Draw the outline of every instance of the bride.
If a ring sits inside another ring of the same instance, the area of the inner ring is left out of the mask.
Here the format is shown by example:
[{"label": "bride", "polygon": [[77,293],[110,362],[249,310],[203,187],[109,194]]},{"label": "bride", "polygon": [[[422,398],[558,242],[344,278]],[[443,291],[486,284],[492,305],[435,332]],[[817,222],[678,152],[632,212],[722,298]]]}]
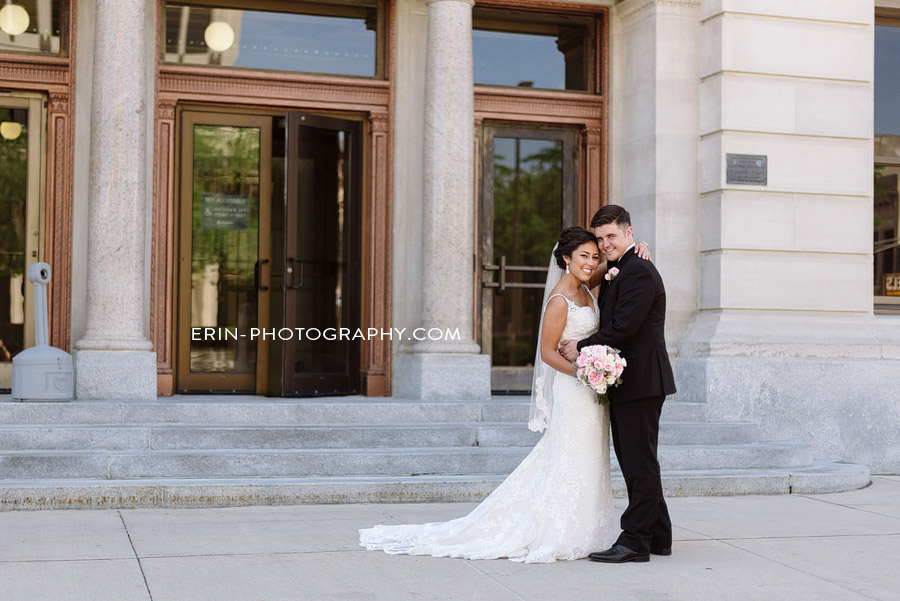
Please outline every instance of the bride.
[{"label": "bride", "polygon": [[535,370],[529,429],[546,432],[531,452],[497,489],[469,514],[453,521],[416,525],[380,525],[360,531],[360,545],[370,550],[383,550],[388,553],[472,559],[508,558],[519,562],[548,562],[583,558],[596,549],[608,548],[612,542],[613,513],[609,458],[609,407],[598,403],[596,393],[573,378],[574,366],[557,351],[560,340],[586,338],[599,328],[598,304],[587,285],[605,270],[594,234],[580,227],[564,229],[553,253],[547,280]]}]

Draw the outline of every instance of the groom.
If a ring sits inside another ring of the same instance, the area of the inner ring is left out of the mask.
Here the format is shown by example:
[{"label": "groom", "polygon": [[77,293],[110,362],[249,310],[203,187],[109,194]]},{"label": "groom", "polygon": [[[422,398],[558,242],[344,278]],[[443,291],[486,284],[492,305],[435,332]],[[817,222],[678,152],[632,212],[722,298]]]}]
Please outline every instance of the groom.
[{"label": "groom", "polygon": [[623,531],[610,549],[589,554],[592,561],[615,563],[649,561],[649,554],[671,555],[672,528],[663,494],[657,451],[659,420],[665,396],[675,392],[674,379],[664,340],[666,299],[663,282],[653,262],[635,259],[633,233],[629,213],[618,205],[608,205],[597,211],[591,222],[591,227],[607,260],[608,272],[600,287],[600,331],[581,341],[564,341],[559,351],[570,361],[574,361],[583,346],[602,344],[618,348],[627,362],[620,386],[608,389],[611,429],[615,452],[627,487],[629,503],[619,523]]}]

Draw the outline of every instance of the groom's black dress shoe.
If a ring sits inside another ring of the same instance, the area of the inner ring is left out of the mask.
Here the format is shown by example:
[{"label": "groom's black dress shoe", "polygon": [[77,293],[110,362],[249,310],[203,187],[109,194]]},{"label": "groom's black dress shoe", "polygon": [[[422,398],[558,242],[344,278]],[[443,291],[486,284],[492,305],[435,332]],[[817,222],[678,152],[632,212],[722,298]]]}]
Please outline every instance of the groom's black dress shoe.
[{"label": "groom's black dress shoe", "polygon": [[589,554],[588,558],[592,561],[611,563],[638,562],[649,562],[649,555],[640,553],[632,550],[620,544],[617,544],[612,547],[604,551],[596,552]]},{"label": "groom's black dress shoe", "polygon": [[668,548],[651,548],[650,553],[654,555],[665,556],[672,556],[672,551],[671,547]]}]

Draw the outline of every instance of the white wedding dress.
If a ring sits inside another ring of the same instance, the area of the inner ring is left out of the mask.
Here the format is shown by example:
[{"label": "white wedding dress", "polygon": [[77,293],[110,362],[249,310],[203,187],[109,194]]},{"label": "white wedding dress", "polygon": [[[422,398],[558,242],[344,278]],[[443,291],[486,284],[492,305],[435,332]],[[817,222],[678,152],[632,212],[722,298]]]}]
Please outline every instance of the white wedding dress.
[{"label": "white wedding dress", "polygon": [[[609,459],[609,407],[598,404],[596,393],[570,376],[556,371],[552,388],[554,400],[549,426],[533,450],[496,490],[468,515],[448,522],[413,525],[380,525],[360,531],[360,545],[370,550],[383,550],[388,553],[475,559],[507,558],[520,562],[549,562],[582,558],[593,552],[610,546],[613,515]],[[597,331],[599,319],[597,305],[580,307],[566,298],[569,308],[562,340],[580,340]]]}]

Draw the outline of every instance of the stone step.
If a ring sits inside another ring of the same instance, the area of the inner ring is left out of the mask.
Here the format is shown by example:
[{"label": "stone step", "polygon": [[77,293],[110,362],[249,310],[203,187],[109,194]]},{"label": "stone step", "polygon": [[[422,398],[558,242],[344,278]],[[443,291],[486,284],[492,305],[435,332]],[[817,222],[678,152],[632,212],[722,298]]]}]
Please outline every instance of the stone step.
[{"label": "stone step", "polygon": [[[356,397],[333,397],[310,399],[273,399],[262,397],[184,395],[144,402],[84,401],[61,403],[14,403],[9,395],[1,395],[0,400],[0,425],[42,425],[165,424],[242,425],[255,424],[278,425],[355,424],[385,425],[419,423],[506,422],[527,423],[530,398],[521,396],[496,396],[488,401],[437,401],[431,402],[386,398]],[[703,403],[668,401],[664,406],[662,421],[706,421],[707,405]]]},{"label": "stone step", "polygon": [[[524,424],[496,422],[473,422],[453,424],[337,425],[295,426],[255,426],[136,425],[0,426],[0,450],[151,450],[362,448],[379,447],[490,447],[505,446],[530,447],[537,443],[542,434],[531,432]],[[660,444],[694,444],[747,443],[757,441],[757,425],[749,423],[696,423],[664,422],[660,429]]]},{"label": "stone step", "polygon": [[664,403],[661,418],[661,422],[702,422],[707,420],[708,412],[707,404],[702,402],[687,402],[675,400],[669,400]]},{"label": "stone step", "polygon": [[[812,465],[814,461],[811,446],[805,443],[785,442],[759,442],[748,444],[676,445],[659,446],[658,454],[661,469],[669,471],[752,469],[771,469],[798,468]],[[611,469],[615,472],[620,471],[615,454],[611,453]]]},{"label": "stone step", "polygon": [[[503,479],[503,475],[455,476],[288,478],[105,480],[66,479],[58,480],[0,480],[0,510],[177,508],[328,503],[379,503],[468,502],[483,500]],[[835,492],[860,488],[870,483],[869,470],[863,466],[839,463],[817,463],[809,467],[761,470],[710,470],[691,472],[663,471],[662,478],[666,497],[755,494],[801,494]],[[621,498],[627,496],[621,475],[613,475],[614,496]]]},{"label": "stone step", "polygon": [[[0,451],[0,479],[50,479],[67,478],[118,479],[141,478],[191,478],[200,474],[209,478],[258,477],[366,476],[384,476],[509,474],[531,450],[526,447],[422,447],[414,448],[231,450],[61,451]],[[683,470],[789,468],[808,466],[813,463],[810,447],[804,444],[779,442],[736,445],[705,445],[661,446],[659,450],[660,463],[663,470]],[[614,472],[618,469],[614,454],[611,461]]]}]

